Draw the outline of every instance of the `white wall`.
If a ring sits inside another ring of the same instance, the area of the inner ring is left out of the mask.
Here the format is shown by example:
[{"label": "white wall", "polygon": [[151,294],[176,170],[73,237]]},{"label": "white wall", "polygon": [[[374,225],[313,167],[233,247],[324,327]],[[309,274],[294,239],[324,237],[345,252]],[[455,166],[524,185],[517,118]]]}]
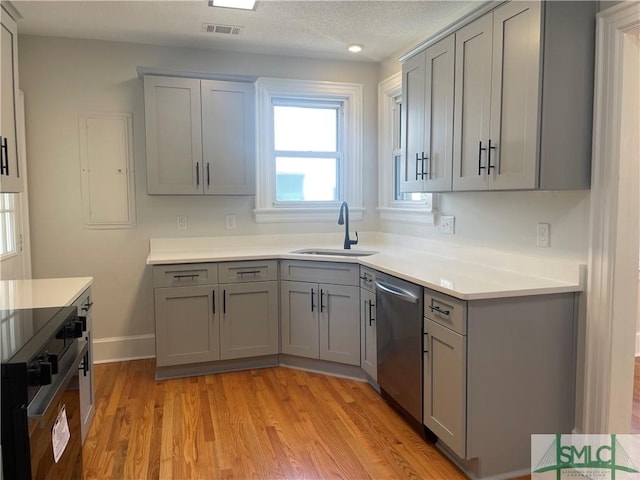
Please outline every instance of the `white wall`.
[{"label": "white wall", "polygon": [[[25,96],[33,271],[34,278],[74,276],[94,276],[95,318],[95,339],[141,335],[146,349],[153,343],[149,336],[154,330],[151,268],[145,265],[149,239],[159,237],[264,234],[282,232],[341,232],[337,223],[284,225],[280,224],[254,224],[253,217],[254,197],[148,196],[146,189],[143,86],[135,67],[142,66],[164,69],[361,83],[364,87],[364,171],[365,219],[357,225],[359,231],[376,230],[377,76],[377,64],[337,62],[221,52],[217,51],[159,47],[121,43],[26,36],[19,36],[19,62],[20,84]],[[134,146],[137,213],[137,228],[121,230],[87,230],[82,228],[78,120],[80,114],[89,112],[132,112],[134,120]],[[237,230],[224,230],[224,216],[227,212],[237,214]],[[176,231],[176,215],[187,215],[189,229],[185,231]],[[124,356],[148,353],[134,350]]]}]

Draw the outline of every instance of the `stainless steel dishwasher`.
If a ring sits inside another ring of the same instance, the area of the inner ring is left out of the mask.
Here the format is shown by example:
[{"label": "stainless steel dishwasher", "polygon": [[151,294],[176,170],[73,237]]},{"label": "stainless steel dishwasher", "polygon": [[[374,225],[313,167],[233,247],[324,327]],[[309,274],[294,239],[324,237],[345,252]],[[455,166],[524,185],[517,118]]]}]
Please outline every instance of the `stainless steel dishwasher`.
[{"label": "stainless steel dishwasher", "polygon": [[422,308],[423,304],[422,287],[386,274],[376,272],[377,353],[377,368],[378,382],[383,397],[401,413],[419,422],[416,427],[422,428],[422,390]]}]

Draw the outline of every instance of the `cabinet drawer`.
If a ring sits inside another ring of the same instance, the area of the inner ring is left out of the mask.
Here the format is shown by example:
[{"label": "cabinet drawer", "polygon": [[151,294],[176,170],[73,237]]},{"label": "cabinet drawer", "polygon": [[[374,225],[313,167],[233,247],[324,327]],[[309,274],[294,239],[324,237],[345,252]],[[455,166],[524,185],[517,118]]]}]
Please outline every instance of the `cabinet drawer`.
[{"label": "cabinet drawer", "polygon": [[466,322],[466,302],[434,291],[425,289],[424,302],[425,311],[424,316],[433,321],[465,336],[467,327]]},{"label": "cabinet drawer", "polygon": [[360,266],[360,272],[359,276],[360,282],[360,287],[365,289],[371,292],[375,292],[375,270],[364,266]]},{"label": "cabinet drawer", "polygon": [[218,269],[218,265],[214,263],[196,263],[192,264],[182,264],[154,266],[154,287],[177,286],[200,285],[211,285],[217,283]]},{"label": "cabinet drawer", "polygon": [[218,264],[218,279],[220,284],[233,283],[257,282],[260,281],[277,280],[277,260],[266,260],[264,261],[230,262]]},{"label": "cabinet drawer", "polygon": [[327,262],[305,261],[296,261],[286,260],[281,262],[280,267],[280,278],[284,280],[336,284],[341,285],[359,285],[359,266],[355,264]]}]

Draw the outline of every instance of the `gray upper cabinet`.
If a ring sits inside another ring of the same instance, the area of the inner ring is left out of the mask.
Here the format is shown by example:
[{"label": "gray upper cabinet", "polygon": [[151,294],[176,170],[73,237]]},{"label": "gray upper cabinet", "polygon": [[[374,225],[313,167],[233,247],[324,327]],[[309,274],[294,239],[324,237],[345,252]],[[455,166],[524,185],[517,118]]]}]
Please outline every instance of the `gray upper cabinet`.
[{"label": "gray upper cabinet", "polygon": [[194,79],[154,76],[144,76],[144,82],[147,171],[147,186],[149,194],[197,194],[203,192],[201,169],[202,163],[200,80]]},{"label": "gray upper cabinet", "polygon": [[145,104],[145,120],[147,159],[147,186],[149,194],[199,195],[204,194],[253,194],[255,189],[254,154],[255,147],[254,104],[253,84],[247,83],[144,75]]},{"label": "gray upper cabinet", "polygon": [[403,160],[401,192],[419,192],[423,191],[438,192],[451,190],[452,180],[454,81],[455,35],[450,35],[409,60],[403,66],[404,113],[402,139],[406,146]]},{"label": "gray upper cabinet", "polygon": [[17,44],[18,34],[16,24],[12,17],[2,8],[0,8],[1,18],[1,38],[0,42],[1,54],[0,87],[1,100],[0,123],[1,127],[0,136],[0,193],[15,193],[24,191],[24,176],[20,170],[17,128],[18,69],[18,51]]},{"label": "gray upper cabinet", "polygon": [[[513,2],[505,3],[460,28],[450,35],[409,58],[403,63],[403,92],[405,104],[403,134],[405,153],[401,186],[402,191],[456,191],[558,189],[587,189],[590,183],[595,11],[595,2]],[[450,118],[449,101],[453,102],[452,124]]]},{"label": "gray upper cabinet", "polygon": [[204,189],[204,194],[250,195],[255,192],[255,144],[254,91],[253,84],[236,82],[201,80],[202,100],[202,125]]}]

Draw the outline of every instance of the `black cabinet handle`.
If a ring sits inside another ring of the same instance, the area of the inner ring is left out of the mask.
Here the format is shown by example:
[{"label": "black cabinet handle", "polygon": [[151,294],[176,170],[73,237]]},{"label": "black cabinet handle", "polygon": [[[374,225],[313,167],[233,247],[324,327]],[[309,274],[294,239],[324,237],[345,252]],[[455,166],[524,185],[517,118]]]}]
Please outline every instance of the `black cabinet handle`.
[{"label": "black cabinet handle", "polygon": [[419,180],[421,175],[421,174],[418,168],[418,164],[421,160],[419,157],[418,153],[416,151],[416,164],[415,168],[416,172],[416,180]]},{"label": "black cabinet handle", "polygon": [[223,314],[226,314],[226,289],[224,289],[223,292]]},{"label": "black cabinet handle", "polygon": [[311,302],[311,312],[313,312],[315,307],[314,302],[314,290],[315,289],[311,288],[311,294],[310,298]]},{"label": "black cabinet handle", "polygon": [[430,305],[429,307],[431,311],[434,311],[443,315],[447,315],[447,317],[450,313],[450,311],[448,310],[443,310],[438,306]]},{"label": "black cabinet handle", "polygon": [[210,186],[210,164],[211,163],[207,162],[207,186]]},{"label": "black cabinet handle", "polygon": [[497,146],[493,145],[492,147],[492,144],[491,139],[489,139],[487,153],[487,173],[490,174],[492,168],[496,168],[495,166],[491,164],[491,150],[495,150]]},{"label": "black cabinet handle", "polygon": [[479,141],[478,160],[478,175],[482,175],[482,170],[486,168],[485,166],[482,166],[481,156],[482,152],[487,150],[486,147],[482,147],[482,141]]},{"label": "black cabinet handle", "polygon": [[196,177],[197,185],[198,187],[200,182],[199,167],[199,162],[197,162],[196,165]]},{"label": "black cabinet handle", "polygon": [[[431,164],[429,155],[425,156],[424,151],[422,154],[422,170],[421,177],[423,180],[426,174],[429,180],[431,177]],[[425,172],[425,162],[428,162],[429,169]]]},{"label": "black cabinet handle", "polygon": [[0,137],[1,139],[0,166],[0,175],[9,175],[9,163],[10,165],[9,159],[7,139],[6,137]]},{"label": "black cabinet handle", "polygon": [[324,305],[323,301],[324,297],[324,293],[323,289],[320,289],[320,312],[322,313],[324,309]]},{"label": "black cabinet handle", "polygon": [[369,313],[369,326],[372,326],[372,322],[375,320],[372,316],[372,310],[375,305],[373,304],[371,300],[368,301]]},{"label": "black cabinet handle", "polygon": [[82,306],[81,309],[81,310],[86,312],[87,311],[93,306],[93,302],[88,302]]},{"label": "black cabinet handle", "polygon": [[215,290],[213,290],[212,293],[212,312],[215,316],[216,313],[215,302]]}]

